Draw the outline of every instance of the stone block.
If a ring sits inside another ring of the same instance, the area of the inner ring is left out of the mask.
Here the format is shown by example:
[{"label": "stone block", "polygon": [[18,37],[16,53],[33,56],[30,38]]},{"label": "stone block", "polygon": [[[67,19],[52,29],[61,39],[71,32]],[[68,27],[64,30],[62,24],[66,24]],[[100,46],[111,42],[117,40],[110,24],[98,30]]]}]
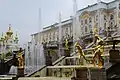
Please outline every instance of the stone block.
[{"label": "stone block", "polygon": [[86,77],[84,78],[71,78],[71,80],[88,80]]},{"label": "stone block", "polygon": [[17,76],[20,77],[24,77],[24,68],[17,68]]},{"label": "stone block", "polygon": [[87,68],[80,68],[76,69],[76,77],[79,78],[87,78]]},{"label": "stone block", "polygon": [[110,62],[120,62],[120,51],[118,50],[111,50],[109,51],[110,57]]},{"label": "stone block", "polygon": [[91,80],[106,80],[106,73],[105,69],[97,68],[94,68],[90,69],[90,74],[89,75],[91,76]]}]

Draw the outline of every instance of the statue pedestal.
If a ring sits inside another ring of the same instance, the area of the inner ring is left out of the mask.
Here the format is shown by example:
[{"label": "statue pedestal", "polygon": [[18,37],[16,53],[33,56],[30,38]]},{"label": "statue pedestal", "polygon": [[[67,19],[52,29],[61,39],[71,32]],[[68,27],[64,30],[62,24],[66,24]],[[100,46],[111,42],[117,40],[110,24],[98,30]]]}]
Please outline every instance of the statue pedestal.
[{"label": "statue pedestal", "polygon": [[116,62],[114,63],[120,62],[120,53],[119,55],[120,51],[118,50],[111,49],[109,52],[110,56],[110,60],[108,61],[112,62]]},{"label": "statue pedestal", "polygon": [[99,68],[91,67],[93,68],[82,67],[84,68],[79,68],[75,69],[76,75],[76,77],[72,77],[71,80],[106,80],[106,72],[104,68]]},{"label": "statue pedestal", "polygon": [[[66,57],[70,57],[70,50],[64,50],[64,56]],[[65,65],[70,65],[70,60],[69,59],[65,59]]]},{"label": "statue pedestal", "polygon": [[64,56],[69,57],[70,57],[70,50],[64,50]]},{"label": "statue pedestal", "polygon": [[24,68],[17,68],[17,76],[20,77],[24,77]]}]

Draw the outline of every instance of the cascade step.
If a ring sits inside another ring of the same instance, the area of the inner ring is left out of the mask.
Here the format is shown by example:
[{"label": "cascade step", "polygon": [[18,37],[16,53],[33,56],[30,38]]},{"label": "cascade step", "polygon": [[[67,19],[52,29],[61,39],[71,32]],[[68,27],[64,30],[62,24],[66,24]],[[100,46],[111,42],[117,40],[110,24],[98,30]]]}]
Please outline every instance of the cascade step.
[{"label": "cascade step", "polygon": [[55,69],[60,68],[100,68],[98,66],[94,66],[93,64],[89,65],[75,65],[63,66],[49,66],[46,68],[52,68],[50,69],[54,68],[53,69],[57,68]]},{"label": "cascade step", "polygon": [[18,80],[71,80],[71,78],[65,77],[60,77],[62,78],[58,77],[20,77],[22,78],[18,78]]}]

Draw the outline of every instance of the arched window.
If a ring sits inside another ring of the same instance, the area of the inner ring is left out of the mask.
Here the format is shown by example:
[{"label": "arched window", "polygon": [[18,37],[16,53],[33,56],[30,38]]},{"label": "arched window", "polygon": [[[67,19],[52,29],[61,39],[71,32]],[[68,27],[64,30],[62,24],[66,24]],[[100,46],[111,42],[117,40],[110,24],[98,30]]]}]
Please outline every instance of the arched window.
[{"label": "arched window", "polygon": [[83,20],[81,20],[81,25],[83,25]]},{"label": "arched window", "polygon": [[98,21],[98,15],[96,15],[96,21]]},{"label": "arched window", "polygon": [[88,23],[86,18],[85,20],[85,24],[87,24]]},{"label": "arched window", "polygon": [[111,13],[110,18],[110,20],[113,20],[114,17]]},{"label": "arched window", "polygon": [[104,20],[106,20],[106,15],[104,15]]},{"label": "arched window", "polygon": [[48,41],[48,34],[46,34],[46,41]]},{"label": "arched window", "polygon": [[111,21],[110,26],[110,28],[113,29],[113,23]]},{"label": "arched window", "polygon": [[106,23],[104,23],[104,29],[106,29]]},{"label": "arched window", "polygon": [[51,42],[51,33],[49,33],[49,39]]},{"label": "arched window", "polygon": [[85,26],[85,32],[87,32],[87,26]]},{"label": "arched window", "polygon": [[55,32],[53,32],[53,40],[55,40]]},{"label": "arched window", "polygon": [[92,29],[92,25],[90,23],[89,28]]},{"label": "arched window", "polygon": [[89,23],[91,23],[92,22],[92,18],[90,17],[89,19]]},{"label": "arched window", "polygon": [[66,34],[68,34],[68,26],[65,31]]}]

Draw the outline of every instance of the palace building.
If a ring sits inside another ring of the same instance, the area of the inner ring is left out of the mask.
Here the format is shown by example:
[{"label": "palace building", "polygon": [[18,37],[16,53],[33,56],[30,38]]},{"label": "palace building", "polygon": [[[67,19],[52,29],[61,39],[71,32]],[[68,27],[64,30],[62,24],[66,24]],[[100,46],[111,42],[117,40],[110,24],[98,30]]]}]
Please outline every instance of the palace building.
[{"label": "palace building", "polygon": [[[119,35],[120,25],[120,0],[114,0],[114,1],[107,3],[102,1],[91,5],[89,5],[86,7],[77,11],[75,16],[70,17],[70,19],[66,20],[61,22],[61,24],[57,23],[51,25],[44,28],[43,27],[43,31],[31,35],[32,37],[32,42],[34,41],[35,44],[41,43],[40,44],[46,43],[47,49],[51,49],[54,50],[57,54],[57,55],[53,55],[53,57],[55,56],[55,58],[52,59],[56,59],[59,55],[64,55],[65,39],[68,39],[71,50],[72,53],[72,51],[73,41],[79,41],[84,49],[85,48],[92,42],[93,42],[93,36],[95,32],[94,31],[99,34],[102,38],[108,36],[113,35],[118,33]],[[61,33],[59,33],[60,28],[59,28],[61,25]],[[59,53],[59,49],[60,51],[62,53]],[[60,38],[61,35],[61,40]],[[61,45],[61,49],[60,47]]]},{"label": "palace building", "polygon": [[[91,5],[89,5],[86,7],[80,10],[79,10],[76,12],[77,16],[76,15],[77,19],[77,26],[75,26],[75,29],[74,29],[76,33],[76,36],[80,38],[84,37],[84,38],[91,34],[92,32],[93,34],[93,28],[96,27],[98,32],[101,33],[103,33],[110,30],[111,31],[115,31],[119,29],[120,19],[119,20],[120,16],[120,1],[118,0],[114,0],[116,1],[108,2],[110,3],[101,2]],[[32,34],[32,35],[34,38],[36,42],[36,44],[39,40],[40,43],[44,42],[48,42],[47,43],[51,41],[58,41],[59,30],[58,26],[59,28],[59,23],[54,23],[56,24],[51,25],[42,29],[44,30],[40,32],[40,34],[37,33],[37,34]],[[72,36],[73,26],[73,18],[71,17],[72,18],[61,22],[62,30],[62,39],[66,38],[68,36],[72,37],[73,35]],[[39,38],[40,40],[37,39],[39,34]]]},{"label": "palace building", "polygon": [[15,50],[19,50],[18,40],[19,41],[17,33],[15,34],[14,35],[11,28],[11,24],[9,24],[9,27],[7,32],[5,33],[7,34],[2,33],[0,41],[0,52],[1,54],[5,54],[6,56],[4,57],[7,57],[7,55],[9,56],[13,54],[7,54],[8,53],[13,53],[11,52]]}]

